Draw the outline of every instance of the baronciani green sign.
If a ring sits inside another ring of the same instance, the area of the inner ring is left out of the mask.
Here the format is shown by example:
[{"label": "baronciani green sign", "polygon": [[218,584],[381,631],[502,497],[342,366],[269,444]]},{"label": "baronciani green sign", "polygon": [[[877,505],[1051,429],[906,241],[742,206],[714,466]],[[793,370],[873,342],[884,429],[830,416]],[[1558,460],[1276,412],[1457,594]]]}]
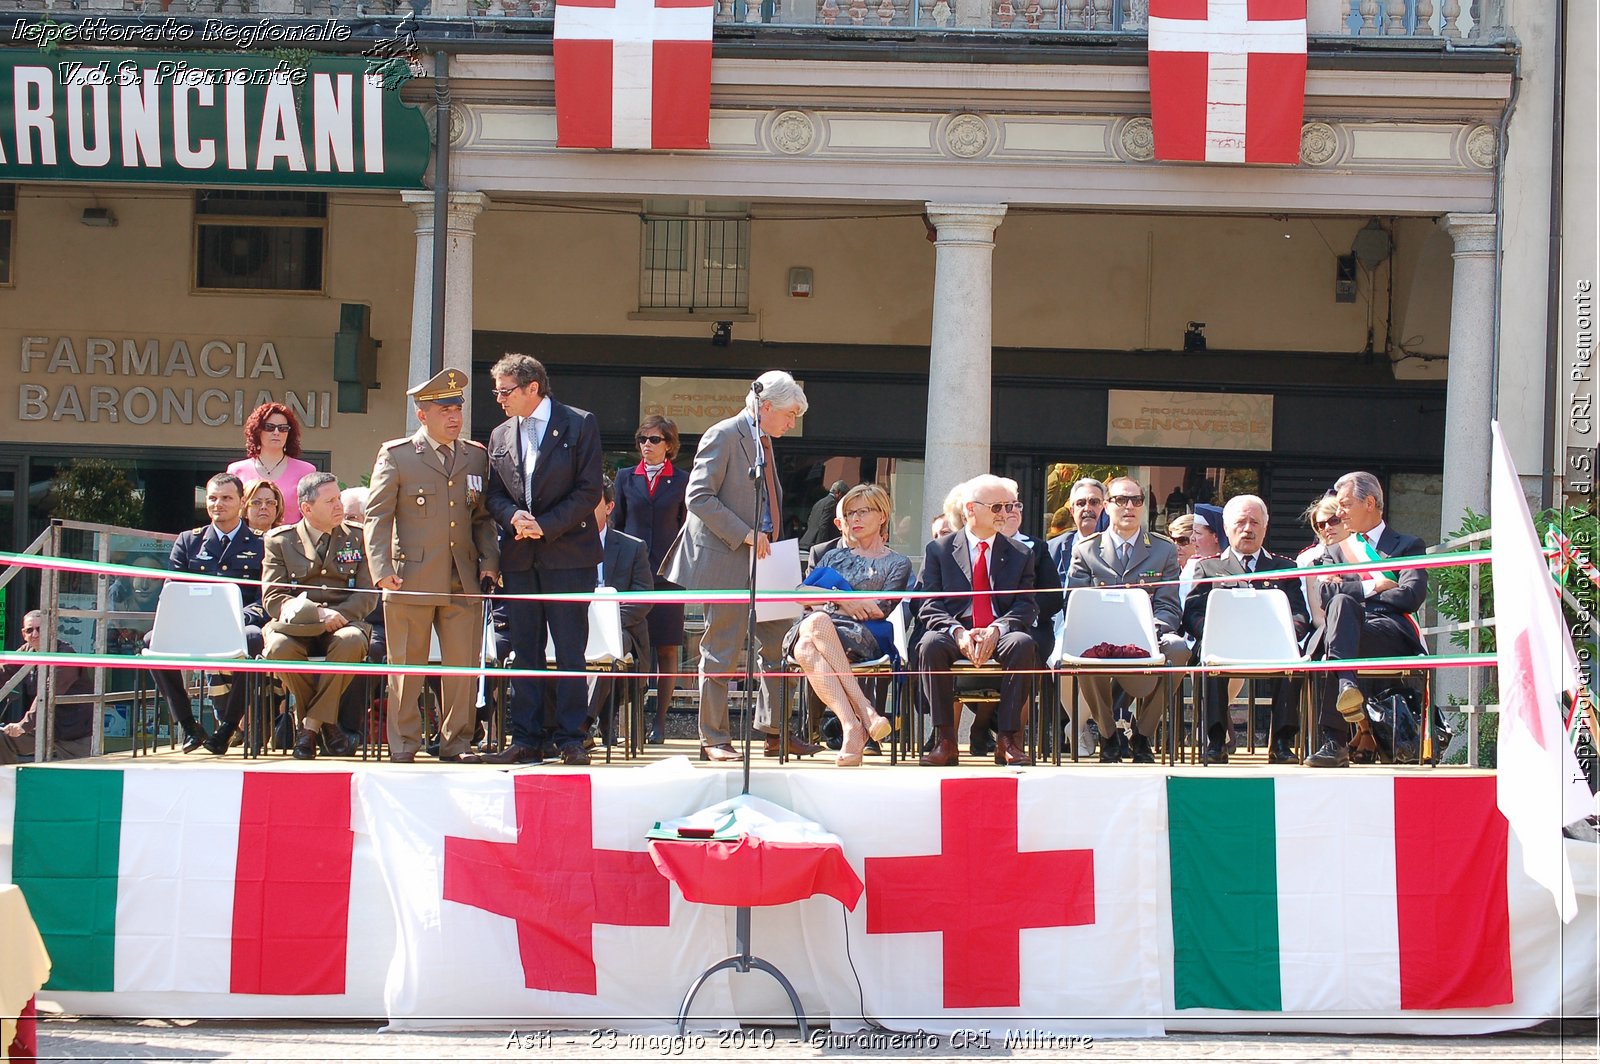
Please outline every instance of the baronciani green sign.
[{"label": "baronciani green sign", "polygon": [[430,154],[430,135],[420,111],[403,103],[368,58],[321,57],[291,63],[271,56],[137,53],[95,51],[50,53],[0,50],[0,181],[151,182],[208,185],[290,186],[304,188],[418,188]]}]

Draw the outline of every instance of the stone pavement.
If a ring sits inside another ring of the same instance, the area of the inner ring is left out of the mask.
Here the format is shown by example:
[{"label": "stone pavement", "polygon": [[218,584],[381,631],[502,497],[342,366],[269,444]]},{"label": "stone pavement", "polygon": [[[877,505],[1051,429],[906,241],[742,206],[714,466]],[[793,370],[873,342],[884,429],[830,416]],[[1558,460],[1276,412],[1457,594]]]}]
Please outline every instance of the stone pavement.
[{"label": "stone pavement", "polygon": [[119,1020],[62,1017],[41,1021],[41,1060],[300,1061],[455,1061],[564,1060],[643,1061],[669,1059],[760,1062],[913,1059],[961,1061],[1002,1060],[1194,1061],[1301,1062],[1475,1061],[1554,1062],[1599,1060],[1594,1022],[1569,1023],[1564,1032],[1549,1025],[1536,1031],[1487,1036],[1424,1038],[1414,1036],[1238,1035],[1177,1034],[1163,1039],[1132,1039],[1009,1049],[991,1039],[986,1048],[977,1032],[954,1047],[948,1037],[908,1035],[814,1035],[813,1044],[799,1044],[795,1029],[747,1027],[737,1032],[672,1037],[588,1032],[544,1032],[380,1033],[375,1023],[315,1022]]}]

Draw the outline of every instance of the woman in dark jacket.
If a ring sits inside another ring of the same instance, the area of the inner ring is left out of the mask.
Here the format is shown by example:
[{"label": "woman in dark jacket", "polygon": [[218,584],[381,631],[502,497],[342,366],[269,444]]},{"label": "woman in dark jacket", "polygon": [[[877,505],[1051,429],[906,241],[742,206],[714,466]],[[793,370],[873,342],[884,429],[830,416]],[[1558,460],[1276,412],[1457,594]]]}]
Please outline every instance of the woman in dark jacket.
[{"label": "woman in dark jacket", "polygon": [[[632,470],[620,470],[615,483],[616,504],[612,516],[613,527],[644,541],[648,549],[652,571],[657,570],[687,517],[686,494],[690,470],[674,468],[672,461],[678,454],[679,438],[675,422],[658,414],[644,417],[635,435],[642,460]],[[684,636],[684,607],[682,603],[655,603],[646,616],[654,663],[652,671],[656,674],[655,721],[648,740],[653,744],[664,741],[666,719],[676,682]],[[663,580],[657,575],[657,588],[663,587]]]}]

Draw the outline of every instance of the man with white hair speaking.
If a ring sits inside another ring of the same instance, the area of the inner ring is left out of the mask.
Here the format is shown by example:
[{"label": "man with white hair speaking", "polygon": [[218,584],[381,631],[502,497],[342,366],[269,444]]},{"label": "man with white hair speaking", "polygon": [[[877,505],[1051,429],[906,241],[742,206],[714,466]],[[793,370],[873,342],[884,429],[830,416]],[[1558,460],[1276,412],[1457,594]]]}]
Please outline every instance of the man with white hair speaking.
[{"label": "man with white hair speaking", "polygon": [[[1230,588],[1277,589],[1285,592],[1298,640],[1309,629],[1309,612],[1298,577],[1272,581],[1230,581],[1222,578],[1261,572],[1296,569],[1295,559],[1272,554],[1263,548],[1268,521],[1266,504],[1255,495],[1235,495],[1225,505],[1223,521],[1230,545],[1218,557],[1195,559],[1195,583],[1184,603],[1184,627],[1198,642],[1203,635],[1211,591]],[[1289,679],[1276,682],[1271,707],[1269,763],[1291,764],[1297,761],[1291,746],[1298,729],[1299,680]],[[1227,763],[1228,685],[1225,676],[1209,676],[1204,689],[1205,744],[1202,750],[1202,763]]]},{"label": "man with white hair speaking", "polygon": [[[660,567],[661,576],[690,591],[750,588],[750,550],[763,559],[782,533],[782,495],[771,441],[790,431],[809,406],[802,388],[788,373],[774,370],[762,374],[747,395],[745,410],[712,426],[701,438],[687,489],[688,517]],[[747,628],[748,606],[744,603],[707,603],[699,666],[699,730],[704,755],[712,761],[740,761],[743,755],[732,744],[728,706],[729,677]],[[783,706],[776,679],[764,676],[753,728],[765,734],[764,753],[777,757],[786,743],[788,754],[813,754],[821,748],[788,734],[783,718],[774,721],[773,706]],[[782,641],[791,623],[787,621],[771,621],[755,625],[762,658],[775,665],[782,660]],[[759,502],[749,471],[759,463],[763,470],[764,487]]]}]

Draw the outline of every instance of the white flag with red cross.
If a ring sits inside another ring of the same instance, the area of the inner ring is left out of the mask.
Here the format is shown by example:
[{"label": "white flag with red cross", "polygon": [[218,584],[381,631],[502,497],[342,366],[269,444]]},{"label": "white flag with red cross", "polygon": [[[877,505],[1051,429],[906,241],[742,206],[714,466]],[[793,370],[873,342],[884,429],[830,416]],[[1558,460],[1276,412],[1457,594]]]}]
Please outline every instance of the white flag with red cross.
[{"label": "white flag with red cross", "polygon": [[553,37],[558,147],[629,149],[708,149],[713,13],[711,0],[557,0]]},{"label": "white flag with red cross", "polygon": [[1293,164],[1298,161],[1306,82],[1306,0],[1151,0],[1148,37],[1149,69],[1155,156],[1158,160]]}]

